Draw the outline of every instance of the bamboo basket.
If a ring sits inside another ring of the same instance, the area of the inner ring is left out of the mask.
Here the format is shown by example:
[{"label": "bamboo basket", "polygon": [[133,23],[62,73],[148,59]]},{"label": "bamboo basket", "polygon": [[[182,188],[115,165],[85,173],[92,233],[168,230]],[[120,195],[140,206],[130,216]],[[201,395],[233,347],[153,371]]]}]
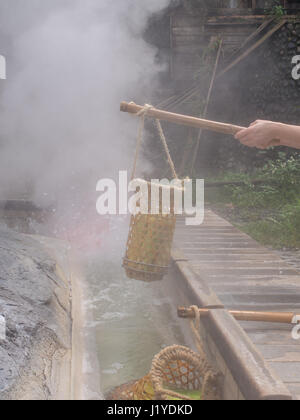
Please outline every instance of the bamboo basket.
[{"label": "bamboo basket", "polygon": [[106,398],[110,400],[194,400],[220,400],[221,390],[220,376],[211,369],[207,362],[199,354],[194,352],[188,348],[176,345],[166,348],[153,359],[152,365],[150,373],[138,381],[135,381],[114,389]]},{"label": "bamboo basket", "polygon": [[150,375],[154,390],[156,400],[166,400],[170,399],[187,400],[217,400],[221,399],[222,379],[222,375],[214,370],[208,362],[205,355],[197,353],[186,347],[175,345],[162,350],[153,360]]},{"label": "bamboo basket", "polygon": [[[158,214],[151,214],[151,184],[147,182],[148,186],[149,208],[148,214],[139,213],[131,218],[130,228],[125,257],[123,261],[123,266],[129,278],[146,282],[161,281],[168,272],[171,257],[171,253],[176,223],[176,218],[174,206],[174,195],[177,187],[170,186],[166,187],[160,185],[156,185],[159,190],[159,199]],[[169,208],[163,206],[162,194],[165,187],[170,196]],[[180,189],[181,194],[184,190]]]},{"label": "bamboo basket", "polygon": [[110,392],[107,396],[107,400],[122,401],[120,400],[137,401],[135,400],[141,401],[154,400],[154,391],[150,376],[151,375],[147,375],[140,380],[139,381],[135,381],[128,383],[116,388]]}]

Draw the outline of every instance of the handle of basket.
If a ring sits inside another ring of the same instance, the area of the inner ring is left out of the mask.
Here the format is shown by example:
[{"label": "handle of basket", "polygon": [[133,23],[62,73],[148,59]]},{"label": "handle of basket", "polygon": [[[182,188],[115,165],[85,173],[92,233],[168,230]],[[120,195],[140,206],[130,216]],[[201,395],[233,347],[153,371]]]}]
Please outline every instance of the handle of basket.
[{"label": "handle of basket", "polygon": [[172,391],[165,389],[164,390],[163,388],[156,392],[157,395],[163,396],[162,397],[166,395],[167,396],[181,400],[191,401],[191,398],[188,397]]}]

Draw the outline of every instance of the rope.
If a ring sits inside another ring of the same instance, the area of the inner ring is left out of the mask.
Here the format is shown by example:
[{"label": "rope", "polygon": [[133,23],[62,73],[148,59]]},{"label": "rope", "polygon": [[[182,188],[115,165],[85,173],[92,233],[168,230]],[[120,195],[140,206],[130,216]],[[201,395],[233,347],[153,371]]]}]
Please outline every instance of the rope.
[{"label": "rope", "polygon": [[161,123],[159,120],[156,120],[156,124],[164,149],[166,153],[168,162],[170,166],[174,179],[178,179],[178,177],[173,160],[172,160],[169,148],[162,128]]},{"label": "rope", "polygon": [[222,377],[221,373],[215,370],[209,365],[207,361],[207,357],[203,348],[202,340],[199,332],[201,327],[201,317],[199,309],[197,306],[191,306],[191,308],[194,312],[195,316],[195,320],[191,319],[191,328],[194,334],[196,346],[199,352],[201,358],[206,361],[206,372],[204,375],[202,396],[204,400],[208,401],[211,400],[215,400],[220,394],[220,382]]},{"label": "rope", "polygon": [[[136,175],[137,166],[137,162],[139,157],[140,149],[142,144],[145,122],[145,118],[149,110],[153,108],[150,104],[145,104],[144,108],[137,114],[141,118],[139,127],[138,131],[136,149],[134,162],[132,172],[131,181],[135,179]],[[132,101],[131,104],[133,103]]]},{"label": "rope", "polygon": [[199,332],[201,325],[201,318],[199,310],[197,306],[193,306],[190,308],[194,311],[195,317],[194,319],[191,319],[190,324],[192,330],[195,337],[195,339],[196,345],[200,355],[203,357],[206,357],[203,347],[202,340]]},{"label": "rope", "polygon": [[[182,105],[186,103],[190,100],[195,96],[199,94],[201,90],[201,86],[198,84],[195,85],[183,91],[182,95],[173,96],[159,103],[156,107],[157,108],[166,108],[168,109],[177,108]],[[221,43],[223,43],[223,41],[221,38]]]},{"label": "rope", "polygon": [[[136,115],[141,118],[141,119],[138,131],[136,149],[133,167],[132,172],[131,181],[136,177],[137,164],[143,139],[143,135],[145,126],[145,119],[148,113],[154,107],[151,105],[145,104],[142,110],[137,113]],[[169,165],[173,175],[174,179],[179,179],[175,167],[175,165],[172,159],[168,145],[166,139],[161,123],[157,118],[155,121],[158,132],[164,149],[167,157],[167,161]]]},{"label": "rope", "polygon": [[[210,102],[216,77],[217,72],[219,65],[220,58],[223,45],[223,40],[221,40],[219,44],[218,50],[215,62],[214,68],[209,87],[206,101],[205,108],[203,113],[202,118],[206,118],[208,113],[209,107]],[[197,141],[193,155],[191,169],[191,174],[192,172],[193,174],[195,165],[199,150],[201,140],[203,131],[203,129],[200,129],[198,133]]]}]

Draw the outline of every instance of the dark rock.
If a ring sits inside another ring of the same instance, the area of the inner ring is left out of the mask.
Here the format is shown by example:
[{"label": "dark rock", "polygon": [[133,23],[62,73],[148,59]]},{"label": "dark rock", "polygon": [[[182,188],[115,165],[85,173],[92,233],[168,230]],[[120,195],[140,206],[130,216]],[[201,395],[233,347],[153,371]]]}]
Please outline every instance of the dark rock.
[{"label": "dark rock", "polygon": [[57,323],[57,314],[54,309],[55,293],[62,281],[54,272],[55,262],[51,260],[38,242],[30,237],[16,233],[4,228],[0,228],[0,314],[6,318],[7,337],[5,341],[0,341],[0,400],[7,399],[18,383],[22,370],[26,369],[33,344],[35,343],[40,331],[50,330],[55,333],[57,342],[63,342],[65,338]]}]

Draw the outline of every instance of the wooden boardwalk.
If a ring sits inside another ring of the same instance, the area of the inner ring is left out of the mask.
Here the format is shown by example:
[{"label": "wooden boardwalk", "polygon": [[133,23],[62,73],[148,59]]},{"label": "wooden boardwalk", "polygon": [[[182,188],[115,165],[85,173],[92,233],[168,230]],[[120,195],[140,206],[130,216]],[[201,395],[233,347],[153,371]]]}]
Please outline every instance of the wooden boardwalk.
[{"label": "wooden boardwalk", "polygon": [[[200,275],[217,295],[227,309],[238,310],[271,311],[278,311],[300,313],[300,273],[273,252],[261,246],[255,241],[209,210],[207,209],[204,224],[198,227],[187,227],[183,218],[178,218],[176,234],[176,247],[180,249],[191,265],[196,273]],[[285,384],[295,399],[300,399],[300,342],[292,338],[293,325],[285,325],[264,323],[240,322],[241,325],[270,367]]]}]

